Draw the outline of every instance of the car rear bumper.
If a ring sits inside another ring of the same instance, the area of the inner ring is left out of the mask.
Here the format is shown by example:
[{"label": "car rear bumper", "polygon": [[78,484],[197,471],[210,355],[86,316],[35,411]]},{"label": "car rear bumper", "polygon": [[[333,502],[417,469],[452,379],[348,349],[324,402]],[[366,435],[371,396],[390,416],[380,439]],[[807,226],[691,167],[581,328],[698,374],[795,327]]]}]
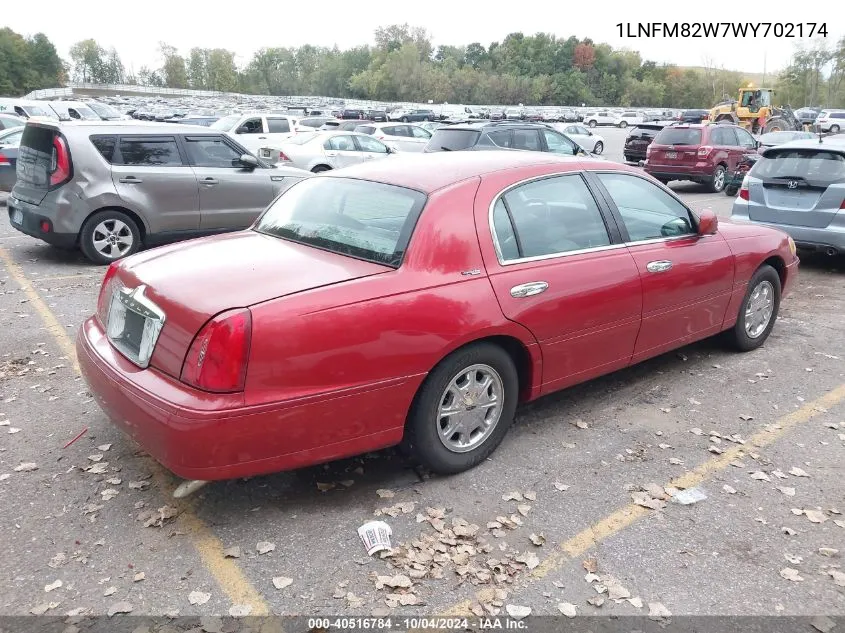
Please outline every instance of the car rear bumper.
[{"label": "car rear bumper", "polygon": [[[252,476],[302,467],[394,445],[401,441],[405,416],[419,382],[408,380],[348,396],[291,401],[257,406],[244,406],[239,394],[211,394],[197,390],[155,369],[139,369],[111,346],[96,318],[92,317],[83,323],[77,336],[76,349],[81,371],[93,395],[112,423],[132,437],[149,454],[173,473],[187,479],[214,480]],[[362,424],[356,424],[356,418],[374,416],[384,423],[379,431],[362,434]]]},{"label": "car rear bumper", "polygon": [[[77,233],[56,232],[52,220],[47,217],[22,208],[19,202],[13,203],[11,197],[7,202],[10,225],[22,233],[41,240],[47,243],[61,248],[70,249],[75,247],[77,242]],[[17,224],[14,220],[17,211],[21,214],[21,222]],[[47,222],[50,228],[46,231],[42,230],[42,222]]]},{"label": "car rear bumper", "polygon": [[743,201],[736,201],[733,206],[731,218],[778,229],[788,234],[800,249],[827,252],[831,254],[845,254],[845,228],[832,224],[825,227],[809,227],[771,222],[763,222],[750,218],[748,211],[748,205]]},{"label": "car rear bumper", "polygon": [[663,178],[669,180],[692,180],[697,181],[708,180],[713,177],[714,166],[706,163],[698,163],[693,165],[655,164],[645,161],[644,170],[651,175],[657,178]]}]

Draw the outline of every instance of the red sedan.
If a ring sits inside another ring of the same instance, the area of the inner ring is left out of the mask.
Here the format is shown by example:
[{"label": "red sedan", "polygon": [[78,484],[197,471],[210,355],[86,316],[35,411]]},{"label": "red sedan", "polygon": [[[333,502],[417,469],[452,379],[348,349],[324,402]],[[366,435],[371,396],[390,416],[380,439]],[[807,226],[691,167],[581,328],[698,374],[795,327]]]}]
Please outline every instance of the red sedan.
[{"label": "red sedan", "polygon": [[403,443],[427,466],[439,473],[455,473],[475,466],[495,449],[512,423],[517,405],[724,331],[741,351],[761,346],[774,325],[783,293],[793,284],[799,263],[788,235],[759,225],[719,224],[713,212],[692,213],[673,193],[645,174],[623,165],[527,152],[454,152],[415,156],[353,167],[297,182],[272,204],[250,230],[154,249],[112,264],[105,277],[96,314],[84,322],[76,343],[79,359],[90,388],[111,419],[175,474],[194,480],[234,478],[295,468]]}]

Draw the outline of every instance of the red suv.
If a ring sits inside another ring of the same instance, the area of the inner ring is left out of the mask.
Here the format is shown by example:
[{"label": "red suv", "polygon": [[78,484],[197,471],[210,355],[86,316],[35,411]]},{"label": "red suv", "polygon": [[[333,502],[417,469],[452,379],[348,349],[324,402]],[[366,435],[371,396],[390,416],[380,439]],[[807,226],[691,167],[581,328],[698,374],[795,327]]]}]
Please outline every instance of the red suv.
[{"label": "red suv", "polygon": [[689,180],[705,184],[711,192],[720,192],[724,189],[728,174],[732,173],[745,155],[756,153],[758,143],[749,132],[735,125],[721,124],[673,124],[659,132],[646,151],[645,171],[664,183],[674,180]]}]

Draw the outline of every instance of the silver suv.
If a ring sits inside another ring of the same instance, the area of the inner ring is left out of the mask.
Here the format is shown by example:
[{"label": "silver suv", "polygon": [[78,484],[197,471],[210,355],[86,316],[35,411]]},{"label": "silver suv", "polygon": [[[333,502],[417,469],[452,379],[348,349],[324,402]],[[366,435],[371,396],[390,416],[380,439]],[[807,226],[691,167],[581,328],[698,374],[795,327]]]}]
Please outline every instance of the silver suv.
[{"label": "silver suv", "polygon": [[143,247],[204,235],[247,228],[283,189],[312,174],[295,168],[272,166],[256,158],[226,134],[186,125],[131,122],[59,122],[28,121],[21,140],[17,168],[17,180],[7,204],[12,227],[61,248],[80,248],[87,258],[102,265],[129,255]]}]

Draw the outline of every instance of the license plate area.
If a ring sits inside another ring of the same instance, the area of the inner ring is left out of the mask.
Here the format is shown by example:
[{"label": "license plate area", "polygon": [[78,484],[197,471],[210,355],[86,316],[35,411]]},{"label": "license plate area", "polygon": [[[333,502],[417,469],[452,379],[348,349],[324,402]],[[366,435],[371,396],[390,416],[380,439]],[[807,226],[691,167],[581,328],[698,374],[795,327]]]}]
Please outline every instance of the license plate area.
[{"label": "license plate area", "polygon": [[120,288],[113,292],[107,320],[107,335],[113,346],[132,362],[142,368],[146,368],[149,364],[157,340],[165,321],[165,316],[162,310],[144,295],[145,286],[141,285],[134,289]]},{"label": "license plate area", "polygon": [[667,151],[665,154],[665,158],[668,159],[677,159],[678,155],[678,153],[673,151]]},{"label": "license plate area", "polygon": [[23,214],[22,210],[18,209],[13,209],[11,218],[11,222],[16,225],[23,225]]}]

